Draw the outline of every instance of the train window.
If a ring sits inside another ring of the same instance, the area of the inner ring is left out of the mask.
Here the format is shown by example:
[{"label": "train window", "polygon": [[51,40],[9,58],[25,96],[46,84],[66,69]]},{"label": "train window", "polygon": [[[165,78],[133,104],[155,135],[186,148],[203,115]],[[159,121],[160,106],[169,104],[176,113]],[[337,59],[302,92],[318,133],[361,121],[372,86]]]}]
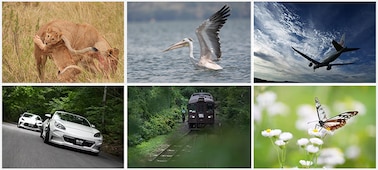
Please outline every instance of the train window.
[{"label": "train window", "polygon": [[212,110],[214,105],[212,103],[208,103],[207,106],[209,110]]},{"label": "train window", "polygon": [[189,111],[193,110],[194,112],[196,109],[196,105],[194,104],[188,104],[188,106],[187,106]]}]

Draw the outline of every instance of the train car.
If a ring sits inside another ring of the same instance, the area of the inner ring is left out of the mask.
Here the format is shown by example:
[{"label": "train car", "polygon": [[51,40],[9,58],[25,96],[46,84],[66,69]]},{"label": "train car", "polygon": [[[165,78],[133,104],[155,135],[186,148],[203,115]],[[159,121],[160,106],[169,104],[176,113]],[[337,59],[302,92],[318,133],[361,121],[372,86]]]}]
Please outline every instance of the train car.
[{"label": "train car", "polygon": [[188,125],[190,130],[202,128],[208,125],[209,125],[213,126],[214,124],[215,115],[214,111],[215,105],[213,98],[213,97],[210,93],[206,93],[202,92],[200,93],[196,93],[192,94],[190,98],[187,106],[188,112]]}]

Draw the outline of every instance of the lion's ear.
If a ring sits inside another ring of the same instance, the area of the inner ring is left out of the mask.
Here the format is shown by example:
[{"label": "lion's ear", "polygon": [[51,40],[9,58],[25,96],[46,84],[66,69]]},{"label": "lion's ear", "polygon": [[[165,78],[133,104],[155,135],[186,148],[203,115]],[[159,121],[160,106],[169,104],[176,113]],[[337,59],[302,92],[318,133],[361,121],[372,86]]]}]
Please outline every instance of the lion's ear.
[{"label": "lion's ear", "polygon": [[58,32],[57,34],[59,39],[61,39],[62,35],[63,35],[62,32]]}]

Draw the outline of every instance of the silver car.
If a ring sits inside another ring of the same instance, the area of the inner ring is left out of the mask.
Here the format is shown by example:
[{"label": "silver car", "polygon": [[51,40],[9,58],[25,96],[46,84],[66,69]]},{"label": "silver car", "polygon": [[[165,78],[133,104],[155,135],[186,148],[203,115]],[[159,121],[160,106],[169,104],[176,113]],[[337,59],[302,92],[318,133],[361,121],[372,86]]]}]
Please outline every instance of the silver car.
[{"label": "silver car", "polygon": [[26,112],[22,114],[21,114],[19,119],[18,122],[17,127],[22,128],[20,127],[32,130],[40,131],[42,126],[42,120],[40,116],[38,115]]},{"label": "silver car", "polygon": [[85,118],[79,115],[62,111],[56,111],[52,116],[49,114],[44,115],[49,118],[44,121],[41,133],[41,137],[42,137],[45,143],[52,143],[65,146],[82,150],[89,151],[98,155],[103,141],[103,137],[99,130],[96,129],[94,125],[90,124],[90,122]]}]

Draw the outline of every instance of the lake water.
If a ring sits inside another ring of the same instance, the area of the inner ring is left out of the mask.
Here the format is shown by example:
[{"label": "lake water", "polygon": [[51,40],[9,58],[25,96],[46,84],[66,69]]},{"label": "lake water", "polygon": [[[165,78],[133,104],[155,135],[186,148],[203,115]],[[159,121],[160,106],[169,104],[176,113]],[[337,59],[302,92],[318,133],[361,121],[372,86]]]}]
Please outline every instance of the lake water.
[{"label": "lake water", "polygon": [[198,40],[195,34],[195,30],[202,21],[178,21],[145,23],[133,22],[128,22],[127,47],[127,79],[128,83],[191,83],[195,82],[200,83],[251,83],[251,35],[250,20],[235,20],[229,19],[221,30],[220,33],[222,59],[216,63],[223,67],[223,70],[216,71],[205,69],[197,68],[189,61],[189,48],[181,48],[166,52],[161,52],[165,49],[186,37],[194,39],[194,54],[195,58],[199,58],[200,49]]}]

